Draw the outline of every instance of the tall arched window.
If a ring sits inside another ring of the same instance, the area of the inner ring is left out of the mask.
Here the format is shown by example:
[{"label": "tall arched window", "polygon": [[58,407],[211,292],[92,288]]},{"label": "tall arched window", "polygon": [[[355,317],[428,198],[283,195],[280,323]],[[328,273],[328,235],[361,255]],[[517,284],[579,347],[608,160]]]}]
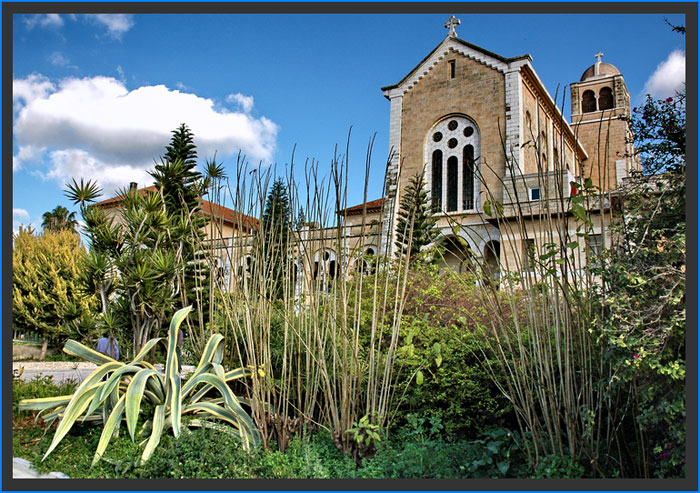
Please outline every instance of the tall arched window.
[{"label": "tall arched window", "polygon": [[447,161],[447,211],[452,212],[457,211],[458,199],[458,160],[456,156],[450,156]]},{"label": "tall arched window", "polygon": [[433,152],[432,157],[432,178],[431,197],[433,209],[437,211],[441,209],[442,203],[442,151],[438,149]]},{"label": "tall arched window", "polygon": [[431,170],[426,173],[430,182],[431,200],[433,205],[444,207],[447,212],[458,212],[477,209],[478,205],[476,199],[479,195],[480,185],[475,175],[478,171],[478,165],[480,149],[480,134],[477,126],[473,120],[465,116],[459,115],[451,115],[438,122],[431,130],[426,138],[425,149],[425,160],[431,164]]},{"label": "tall arched window", "polygon": [[312,274],[313,280],[317,290],[322,291],[330,292],[333,285],[333,281],[338,278],[341,272],[339,263],[336,254],[333,250],[327,249],[318,251],[314,256],[314,260]]},{"label": "tall arched window", "polygon": [[582,113],[593,112],[597,110],[596,104],[595,93],[591,90],[586,90],[582,96]]},{"label": "tall arched window", "polygon": [[599,109],[602,110],[612,109],[614,107],[614,103],[612,89],[608,87],[603,87],[600,91],[598,100],[599,104]]},{"label": "tall arched window", "polygon": [[474,209],[474,147],[470,144],[463,147],[463,201],[462,208],[465,210]]}]

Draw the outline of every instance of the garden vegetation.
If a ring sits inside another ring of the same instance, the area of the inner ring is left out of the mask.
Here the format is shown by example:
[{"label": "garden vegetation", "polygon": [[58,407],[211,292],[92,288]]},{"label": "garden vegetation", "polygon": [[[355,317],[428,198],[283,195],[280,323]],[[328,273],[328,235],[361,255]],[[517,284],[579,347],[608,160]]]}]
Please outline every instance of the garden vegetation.
[{"label": "garden vegetation", "polygon": [[[241,155],[230,177],[212,160],[201,175],[193,171],[194,140],[186,125],[177,129],[161,163],[154,170],[155,190],[145,193],[122,190],[121,222],[112,221],[94,202],[99,193],[99,184],[73,181],[66,192],[81,209],[89,251],[76,254],[81,289],[74,289],[71,302],[90,312],[96,327],[114,330],[130,363],[113,362],[86,347],[93,341],[84,332],[70,332],[87,344],[68,340],[64,350],[102,365],[76,389],[55,389],[47,381],[14,382],[14,453],[31,458],[40,470],[60,470],[72,477],[358,478],[479,477],[684,477],[685,469],[685,97],[681,94],[663,101],[648,100],[631,119],[645,172],[627,181],[622,193],[604,196],[589,182],[558,185],[578,190],[572,197],[542,197],[537,214],[551,235],[518,260],[518,269],[495,276],[491,268],[474,263],[461,275],[439,267],[441,255],[420,177],[414,178],[397,220],[398,256],[366,255],[362,243],[352,258],[315,256],[322,241],[314,224],[325,225],[335,252],[343,252],[347,232],[334,214],[346,207],[349,158],[336,155],[325,178],[314,161],[304,163],[305,184],[295,182],[293,161],[288,176],[277,176],[274,169],[252,173]],[[224,248],[222,222],[217,217],[202,219],[199,198],[203,197],[259,219],[258,228],[247,228],[241,215],[237,234]],[[531,212],[524,205],[514,221],[505,219],[504,206],[491,198],[484,203],[484,217],[527,238]],[[34,273],[21,259],[33,239],[24,231],[16,240],[15,284]],[[180,380],[174,348],[179,324],[186,333],[183,362],[196,364],[194,373]],[[611,248],[593,249],[593,226],[604,219],[609,225]],[[68,327],[58,313],[41,327]],[[34,425],[27,412],[42,409]],[[214,233],[208,240],[201,233],[203,225]],[[371,227],[364,218],[359,237]]]}]

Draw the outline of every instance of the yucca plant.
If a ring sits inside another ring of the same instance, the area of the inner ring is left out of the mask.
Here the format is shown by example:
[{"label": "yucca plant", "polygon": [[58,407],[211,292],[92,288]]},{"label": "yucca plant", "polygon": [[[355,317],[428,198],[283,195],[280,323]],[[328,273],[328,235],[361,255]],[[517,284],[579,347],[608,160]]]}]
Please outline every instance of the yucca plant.
[{"label": "yucca plant", "polygon": [[[245,450],[259,443],[259,434],[249,415],[241,406],[241,402],[228,386],[227,382],[253,375],[250,369],[240,368],[226,372],[221,364],[224,346],[222,334],[213,334],[206,345],[197,368],[185,382],[181,381],[176,354],[177,334],[181,324],[191,310],[190,305],[176,312],[172,319],[167,339],[167,356],[164,375],[143,358],[164,338],[150,339],[130,363],[122,363],[72,340],[67,341],[63,351],[101,365],[85,379],[72,395],[19,401],[19,409],[39,411],[45,421],[52,423],[56,418],[60,420],[51,443],[42,460],[50,454],[78,420],[98,423],[104,426],[93,460],[93,465],[102,457],[112,437],[124,419],[132,441],[136,439],[139,414],[146,409],[153,409],[153,415],[144,421],[138,435],[145,437],[150,431],[150,435],[141,442],[144,447],[140,461],[147,461],[157,446],[164,431],[170,426],[176,439],[181,434],[182,415],[191,414],[199,418],[189,420],[186,425],[213,427],[239,437]],[[215,388],[221,396],[213,399],[206,394]],[[220,426],[209,419],[220,420],[231,426]]]}]

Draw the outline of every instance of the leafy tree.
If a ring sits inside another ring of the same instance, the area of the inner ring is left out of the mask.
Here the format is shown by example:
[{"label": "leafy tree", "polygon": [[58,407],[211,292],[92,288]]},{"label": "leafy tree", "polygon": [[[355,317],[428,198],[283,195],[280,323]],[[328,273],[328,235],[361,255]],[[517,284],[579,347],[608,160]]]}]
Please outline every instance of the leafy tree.
[{"label": "leafy tree", "polygon": [[633,115],[630,120],[631,128],[635,136],[634,140],[636,156],[641,160],[643,172],[648,175],[664,172],[670,172],[676,174],[681,174],[685,172],[686,134],[686,97],[684,91],[662,100],[655,100],[648,95],[643,106],[633,109]]},{"label": "leafy tree", "polygon": [[286,183],[279,177],[274,181],[266,200],[266,204],[261,222],[260,234],[258,238],[257,253],[257,265],[262,265],[263,273],[263,278],[269,281],[269,294],[275,298],[282,297],[285,279],[289,279],[289,274],[291,269],[290,248],[292,241],[293,222],[290,207],[289,198]]},{"label": "leafy tree", "polygon": [[[201,174],[193,170],[196,154],[191,132],[182,124],[176,131],[163,159],[152,174],[158,191],[145,193],[123,190],[117,192],[121,199],[121,221],[117,222],[96,205],[88,205],[95,201],[101,190],[92,181],[69,184],[66,195],[75,203],[80,205],[91,249],[82,265],[82,278],[85,288],[99,297],[102,303],[101,326],[114,329],[121,327],[131,340],[132,350],[137,353],[151,337],[159,335],[163,324],[178,306],[194,304],[201,308],[207,297],[202,288],[207,284],[202,278],[205,274],[196,255],[203,237],[202,226],[207,222],[198,211],[203,186]],[[199,309],[200,325],[205,326],[202,321],[205,310]]]},{"label": "leafy tree", "polygon": [[435,226],[437,220],[433,217],[423,179],[422,173],[418,173],[409,179],[409,182],[401,199],[396,228],[396,237],[397,255],[402,256],[408,254],[410,259],[416,258],[422,248],[432,243],[439,236],[439,231]]},{"label": "leafy tree", "polygon": [[62,230],[68,230],[74,232],[77,230],[78,223],[75,217],[76,213],[74,212],[69,212],[68,209],[58,205],[52,211],[43,213],[42,219],[43,217],[42,226],[45,231],[56,232]]},{"label": "leafy tree", "polygon": [[618,402],[622,412],[629,412],[633,419],[626,431],[631,435],[627,442],[637,447],[630,452],[630,459],[647,458],[637,464],[639,475],[674,476],[683,474],[685,454],[685,335],[686,328],[685,293],[686,264],[685,175],[685,95],[679,94],[673,98],[657,101],[648,98],[643,108],[634,112],[635,146],[641,156],[643,169],[648,175],[634,178],[625,191],[621,216],[614,230],[617,243],[607,254],[607,261],[593,267],[603,280],[600,314],[601,340],[608,345],[606,353],[610,362],[618,368],[616,381],[610,387],[609,398]]},{"label": "leafy tree", "polygon": [[44,353],[49,339],[61,341],[70,337],[88,337],[92,334],[81,333],[78,328],[86,325],[97,305],[97,300],[92,296],[86,296],[80,287],[81,267],[86,254],[78,236],[71,231],[61,230],[54,232],[48,229],[36,237],[21,227],[19,233],[15,238],[13,248],[13,329],[23,332],[38,332],[44,340]]}]

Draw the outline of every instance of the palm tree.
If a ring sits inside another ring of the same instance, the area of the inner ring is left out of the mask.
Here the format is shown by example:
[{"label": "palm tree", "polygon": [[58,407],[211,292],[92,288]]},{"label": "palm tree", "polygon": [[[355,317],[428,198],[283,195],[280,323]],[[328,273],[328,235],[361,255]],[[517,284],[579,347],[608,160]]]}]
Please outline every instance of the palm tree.
[{"label": "palm tree", "polygon": [[77,213],[73,212],[70,212],[65,208],[59,205],[55,207],[52,211],[43,213],[43,219],[42,226],[45,231],[57,232],[63,230],[77,231],[78,222],[75,217]]}]

